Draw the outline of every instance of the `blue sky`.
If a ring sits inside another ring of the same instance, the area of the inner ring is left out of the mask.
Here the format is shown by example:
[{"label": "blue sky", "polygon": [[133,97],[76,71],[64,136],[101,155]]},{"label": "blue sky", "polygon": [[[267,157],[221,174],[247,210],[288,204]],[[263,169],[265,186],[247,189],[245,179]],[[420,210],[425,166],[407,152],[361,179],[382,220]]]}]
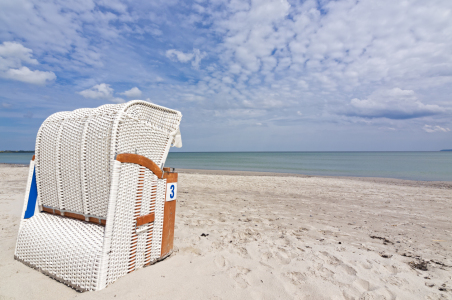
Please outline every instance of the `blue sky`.
[{"label": "blue sky", "polygon": [[181,128],[184,146],[180,151],[302,151],[437,150],[452,147],[452,1],[348,1],[224,0],[202,1],[127,1],[111,0],[45,1],[7,0],[0,3],[0,149],[33,149],[36,134],[42,121],[54,112],[141,99],[182,111],[183,117]]}]

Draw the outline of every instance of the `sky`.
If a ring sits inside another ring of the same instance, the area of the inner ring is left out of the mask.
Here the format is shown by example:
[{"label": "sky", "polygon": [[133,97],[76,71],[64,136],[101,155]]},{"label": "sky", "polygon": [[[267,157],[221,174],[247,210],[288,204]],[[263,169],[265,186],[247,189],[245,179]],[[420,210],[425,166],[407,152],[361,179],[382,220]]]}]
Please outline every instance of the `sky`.
[{"label": "sky", "polygon": [[261,0],[214,0],[210,1],[146,0],[49,0],[45,1],[3,0],[0,4],[0,150],[33,150],[39,125],[52,113],[140,99],[181,111],[183,115],[181,126],[183,147],[175,151],[432,151],[452,148],[452,1],[354,0],[323,1]]}]

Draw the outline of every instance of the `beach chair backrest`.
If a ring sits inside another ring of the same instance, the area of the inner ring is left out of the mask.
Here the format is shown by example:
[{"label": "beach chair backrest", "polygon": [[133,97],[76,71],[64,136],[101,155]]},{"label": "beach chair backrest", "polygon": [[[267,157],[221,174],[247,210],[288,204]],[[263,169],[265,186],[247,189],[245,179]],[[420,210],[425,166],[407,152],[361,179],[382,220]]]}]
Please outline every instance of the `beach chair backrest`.
[{"label": "beach chair backrest", "polygon": [[162,169],[171,145],[176,139],[181,118],[180,112],[162,107],[144,101],[136,100],[121,104],[111,104],[92,109],[81,109],[70,112],[61,112],[53,114],[44,121],[38,133],[36,143],[36,180],[40,205],[65,212],[80,214],[86,217],[106,218],[111,185],[111,177],[114,159],[117,154],[124,153],[136,153],[151,159]]}]

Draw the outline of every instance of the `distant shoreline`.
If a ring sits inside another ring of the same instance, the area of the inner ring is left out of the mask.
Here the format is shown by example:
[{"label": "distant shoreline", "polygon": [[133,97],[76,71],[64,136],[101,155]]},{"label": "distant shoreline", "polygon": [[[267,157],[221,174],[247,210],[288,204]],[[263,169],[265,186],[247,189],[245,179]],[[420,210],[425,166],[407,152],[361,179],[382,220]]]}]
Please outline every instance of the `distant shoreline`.
[{"label": "distant shoreline", "polygon": [[[247,176],[279,177],[318,178],[343,179],[375,183],[380,184],[388,184],[401,186],[426,187],[430,187],[448,189],[452,189],[452,181],[430,181],[402,179],[381,177],[348,176],[338,176],[316,175],[310,175],[291,173],[264,172],[246,171],[222,170],[195,169],[175,168],[175,172],[182,174],[214,175],[239,176]],[[30,167],[26,164],[18,164],[0,163],[0,168],[9,167]]]},{"label": "distant shoreline", "polygon": [[[263,172],[260,174],[274,174],[290,173],[289,177],[308,176],[368,177],[385,178],[395,178],[418,181],[447,181],[452,182],[452,151],[448,152],[430,152],[329,152],[317,153],[313,152],[289,153],[264,152],[260,153],[192,153],[170,152],[165,165],[179,169],[194,169],[220,171],[234,171]],[[0,153],[0,163],[28,165],[34,153]]]},{"label": "distant shoreline", "polygon": [[183,174],[217,175],[238,176],[259,176],[282,177],[295,177],[310,178],[315,177],[320,178],[343,179],[355,180],[368,182],[406,186],[425,186],[452,189],[452,181],[429,181],[415,180],[403,179],[380,177],[349,176],[338,176],[316,175],[310,175],[291,173],[262,172],[246,171],[222,170],[191,169],[179,168],[175,168],[175,172]]},{"label": "distant shoreline", "polygon": [[34,149],[33,151],[31,150],[20,150],[16,151],[10,150],[2,150],[4,151],[0,151],[0,153],[35,153]]}]

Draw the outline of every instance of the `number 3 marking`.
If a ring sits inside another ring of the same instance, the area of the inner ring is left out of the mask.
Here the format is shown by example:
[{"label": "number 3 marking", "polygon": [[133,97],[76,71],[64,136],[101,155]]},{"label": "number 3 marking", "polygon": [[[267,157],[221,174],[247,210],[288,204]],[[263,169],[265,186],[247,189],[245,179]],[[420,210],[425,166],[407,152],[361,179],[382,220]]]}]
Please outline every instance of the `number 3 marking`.
[{"label": "number 3 marking", "polygon": [[174,196],[174,192],[175,186],[173,185],[172,184],[170,188],[171,192],[170,196],[171,200]]}]

